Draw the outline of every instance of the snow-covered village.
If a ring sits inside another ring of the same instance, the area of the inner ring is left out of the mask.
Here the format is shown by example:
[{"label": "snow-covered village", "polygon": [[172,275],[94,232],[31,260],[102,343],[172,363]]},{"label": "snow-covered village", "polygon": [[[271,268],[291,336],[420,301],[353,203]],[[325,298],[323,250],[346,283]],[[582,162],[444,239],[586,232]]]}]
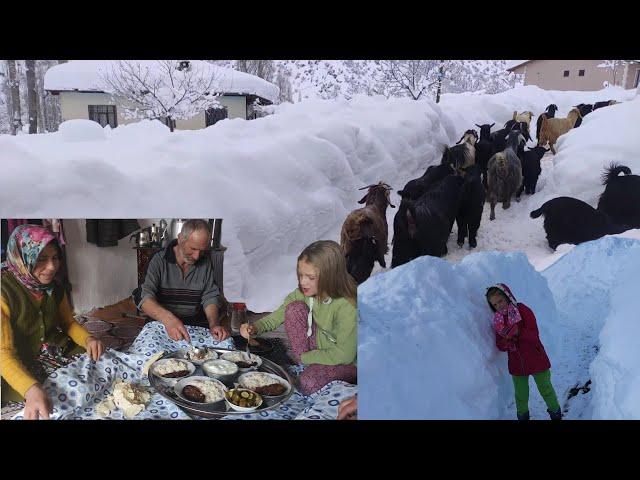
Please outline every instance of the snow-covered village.
[{"label": "snow-covered village", "polygon": [[[2,231],[2,419],[298,419],[543,420],[640,419],[640,327],[637,320],[640,258],[640,60],[0,60],[0,179]],[[163,283],[173,267],[178,283],[205,268],[198,255],[208,258],[206,277],[221,301],[205,301],[201,286],[197,304],[204,323],[191,323],[160,303],[170,297],[165,286],[149,290],[153,271]],[[54,332],[82,349],[65,356],[52,346]],[[345,286],[329,296],[326,277],[338,275],[330,283]],[[119,231],[106,241],[105,228]],[[330,263],[342,274],[327,274]]]}]

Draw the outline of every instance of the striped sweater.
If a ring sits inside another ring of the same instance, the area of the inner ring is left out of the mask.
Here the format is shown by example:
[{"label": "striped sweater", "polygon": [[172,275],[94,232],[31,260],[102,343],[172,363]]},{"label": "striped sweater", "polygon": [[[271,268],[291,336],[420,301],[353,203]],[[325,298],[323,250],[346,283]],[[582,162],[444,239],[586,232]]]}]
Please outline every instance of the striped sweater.
[{"label": "striped sweater", "polygon": [[204,255],[192,266],[184,277],[181,269],[177,262],[173,248],[177,243],[176,239],[164,249],[157,252],[152,258],[149,263],[144,282],[141,287],[141,294],[138,309],[149,298],[153,298],[164,308],[170,311],[188,325],[208,326],[208,323],[203,309],[212,304],[220,306],[220,291],[215,281],[213,266],[209,255]]}]

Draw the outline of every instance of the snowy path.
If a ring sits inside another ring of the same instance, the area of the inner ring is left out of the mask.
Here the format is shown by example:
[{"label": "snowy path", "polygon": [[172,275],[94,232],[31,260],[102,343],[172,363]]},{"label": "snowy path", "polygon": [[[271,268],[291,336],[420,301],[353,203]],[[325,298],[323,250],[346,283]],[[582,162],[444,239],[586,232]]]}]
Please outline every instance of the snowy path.
[{"label": "snowy path", "polygon": [[[449,253],[444,259],[457,263],[469,254],[480,251],[496,250],[505,252],[514,251],[523,251],[533,266],[540,271],[558,259],[568,249],[561,246],[555,254],[549,247],[543,226],[543,219],[530,219],[529,214],[547,200],[559,195],[547,187],[553,168],[553,155],[549,152],[541,159],[542,172],[534,195],[523,194],[520,202],[512,201],[510,208],[504,211],[500,202],[496,206],[496,220],[489,221],[490,206],[487,202],[483,211],[481,225],[477,237],[478,245],[476,249],[470,249],[467,242],[461,249],[456,243],[457,229],[455,223],[447,245]],[[552,382],[566,419],[577,419],[590,416],[587,410],[590,397],[589,392],[576,391],[575,387],[583,387],[589,379],[589,366],[597,354],[599,329],[596,325],[595,319],[572,319],[571,310],[565,310],[562,305],[558,305],[561,324],[557,332],[560,340],[559,358],[552,358]],[[530,377],[530,410],[532,419],[548,419],[544,402],[537,390],[534,380]],[[390,231],[390,249],[385,259],[389,268],[391,264],[391,240],[393,236],[393,219],[398,209],[387,209],[387,219]],[[509,407],[510,415],[506,419],[515,419],[515,400]],[[372,275],[391,269],[382,269],[376,264]],[[401,189],[405,184],[394,185],[394,191]],[[399,205],[400,198],[396,196],[394,204]],[[420,175],[406,178],[405,182]],[[572,389],[574,394],[568,398]]]}]

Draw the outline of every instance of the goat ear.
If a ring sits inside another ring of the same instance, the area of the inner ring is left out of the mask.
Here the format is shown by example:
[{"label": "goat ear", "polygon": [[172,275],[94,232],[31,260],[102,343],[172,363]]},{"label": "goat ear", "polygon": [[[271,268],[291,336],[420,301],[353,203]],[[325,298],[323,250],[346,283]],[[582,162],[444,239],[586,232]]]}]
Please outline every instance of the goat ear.
[{"label": "goat ear", "polygon": [[457,143],[456,141],[456,144],[460,144],[464,137],[464,134]]},{"label": "goat ear", "polygon": [[495,124],[495,122],[491,124],[490,127],[491,129]]},{"label": "goat ear", "polygon": [[482,126],[477,124],[473,124],[479,128],[482,128]]},{"label": "goat ear", "polygon": [[368,195],[369,194],[365,195],[362,199],[357,202],[360,204],[364,204],[366,201],[366,199]]}]

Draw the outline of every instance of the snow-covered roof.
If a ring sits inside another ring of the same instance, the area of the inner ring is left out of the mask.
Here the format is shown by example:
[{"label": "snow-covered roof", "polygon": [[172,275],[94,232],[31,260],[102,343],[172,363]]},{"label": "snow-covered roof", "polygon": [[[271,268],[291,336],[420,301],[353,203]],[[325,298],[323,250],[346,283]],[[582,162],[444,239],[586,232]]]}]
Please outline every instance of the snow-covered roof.
[{"label": "snow-covered roof", "polygon": [[507,61],[506,70],[511,70],[530,61],[531,60],[513,60],[508,62]]},{"label": "snow-covered roof", "polygon": [[[54,66],[46,72],[44,80],[44,89],[50,91],[93,91],[100,92],[105,91],[103,77],[115,66],[117,61],[99,60],[76,60]],[[218,66],[207,62],[191,60],[192,64],[204,69],[208,69],[214,76],[218,92],[230,94],[256,95],[275,103],[279,96],[279,87],[259,77],[232,69]],[[141,60],[141,64],[154,68],[157,64],[152,60]]]}]

